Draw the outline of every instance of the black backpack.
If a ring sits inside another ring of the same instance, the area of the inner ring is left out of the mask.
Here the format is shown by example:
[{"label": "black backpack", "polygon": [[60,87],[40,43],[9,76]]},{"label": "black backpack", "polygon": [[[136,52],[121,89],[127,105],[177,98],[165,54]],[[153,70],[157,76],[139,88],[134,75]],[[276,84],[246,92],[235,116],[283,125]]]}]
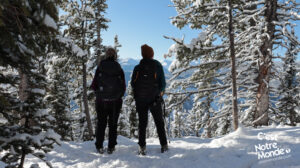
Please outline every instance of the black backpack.
[{"label": "black backpack", "polygon": [[99,73],[97,79],[98,86],[97,93],[97,98],[99,98],[103,100],[114,100],[118,99],[122,97],[124,93],[124,82],[122,78],[122,70],[120,65],[118,62],[110,60],[103,60],[105,61],[101,61],[99,68]]},{"label": "black backpack", "polygon": [[159,95],[159,90],[157,76],[157,66],[155,60],[149,59],[151,60],[142,60],[138,66],[136,73],[136,75],[134,81],[134,97],[138,99],[140,98],[154,100],[157,95]]}]

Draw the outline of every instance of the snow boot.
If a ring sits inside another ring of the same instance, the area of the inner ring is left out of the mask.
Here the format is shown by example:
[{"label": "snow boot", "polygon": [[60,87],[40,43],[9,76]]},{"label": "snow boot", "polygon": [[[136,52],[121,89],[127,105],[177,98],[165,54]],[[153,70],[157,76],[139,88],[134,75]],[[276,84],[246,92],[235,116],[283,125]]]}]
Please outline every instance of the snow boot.
[{"label": "snow boot", "polygon": [[104,149],[102,148],[104,147],[100,148],[97,149],[98,153],[103,154],[104,154]]},{"label": "snow boot", "polygon": [[115,147],[111,148],[108,148],[107,151],[108,154],[112,154],[115,150]]},{"label": "snow boot", "polygon": [[163,145],[161,148],[161,153],[167,152],[168,150],[168,145],[166,144],[167,145]]},{"label": "snow boot", "polygon": [[146,155],[146,146],[140,146],[139,149],[139,155]]}]

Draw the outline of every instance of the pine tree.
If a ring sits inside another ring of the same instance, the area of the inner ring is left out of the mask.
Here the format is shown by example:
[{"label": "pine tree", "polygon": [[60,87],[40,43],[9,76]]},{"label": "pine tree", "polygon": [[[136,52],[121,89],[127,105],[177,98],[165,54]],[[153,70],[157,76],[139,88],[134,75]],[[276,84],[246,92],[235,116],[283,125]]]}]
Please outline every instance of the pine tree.
[{"label": "pine tree", "polygon": [[252,65],[254,64],[257,68],[257,74],[254,80],[256,84],[255,88],[256,90],[255,97],[256,101],[253,110],[253,115],[254,121],[251,123],[256,126],[259,125],[269,125],[269,120],[268,113],[273,110],[273,106],[270,100],[270,95],[274,93],[274,88],[270,85],[270,81],[278,76],[274,68],[273,61],[276,58],[274,50],[279,47],[287,48],[285,43],[289,41],[293,43],[296,47],[299,43],[297,39],[291,32],[294,26],[292,22],[299,19],[296,14],[299,10],[299,3],[292,1],[280,1],[274,0],[256,1],[250,0],[245,2],[244,9],[239,20],[246,25],[244,30],[239,36],[240,42],[247,43],[247,55],[252,55]]},{"label": "pine tree", "polygon": [[[119,134],[126,137],[130,137],[130,108],[128,106],[127,101],[129,100],[126,100],[128,96],[126,97],[125,97],[121,111],[118,124],[118,134]],[[123,46],[118,42],[118,36],[116,35],[114,39],[114,45],[113,47],[116,51],[118,58],[119,56],[119,49],[117,49]],[[129,82],[127,89],[129,89],[131,87]],[[129,90],[127,90],[127,94],[129,94]]]},{"label": "pine tree", "polygon": [[[60,135],[62,140],[71,140],[73,139],[71,127],[72,117],[70,110],[70,102],[68,84],[69,80],[68,75],[68,68],[67,59],[63,57],[61,58],[54,53],[50,53],[48,56],[51,58],[48,60],[47,69],[48,69],[47,74],[48,91],[45,99],[49,102],[52,115],[56,118],[54,126],[54,130]],[[61,55],[64,56],[64,54]]]},{"label": "pine tree", "polygon": [[[101,33],[102,31],[107,29],[108,25],[107,24],[110,20],[104,17],[105,12],[108,7],[106,3],[106,0],[90,0],[91,6],[91,10],[89,11],[93,11],[93,17],[90,24],[89,28],[92,33],[89,36],[90,39],[92,39],[89,44],[93,49],[93,52],[89,51],[90,53],[90,57],[87,64],[87,73],[88,73],[87,77],[91,80],[91,79],[94,75],[95,70],[97,66],[105,55],[105,52],[107,47],[102,44],[103,39],[102,41]],[[96,114],[95,103],[95,96],[92,90],[89,90],[87,94],[89,106],[91,110],[92,114]],[[96,120],[96,115],[92,115],[92,116],[91,120],[94,121],[94,125],[96,125],[97,119]]]},{"label": "pine tree", "polygon": [[100,62],[101,58],[104,54],[105,48],[102,43],[101,32],[102,30],[106,30],[108,27],[107,23],[111,21],[104,17],[104,14],[106,10],[108,7],[106,3],[106,0],[91,0],[92,6],[94,10],[95,14],[95,18],[94,22],[93,31],[96,32],[97,39],[95,40],[93,44],[95,51],[95,55],[97,55],[97,62]]},{"label": "pine tree", "polygon": [[[87,138],[88,139],[92,138],[93,132],[92,118],[96,118],[90,116],[90,111],[89,104],[93,105],[92,91],[88,92],[88,80],[91,79],[98,61],[101,53],[97,52],[104,48],[100,46],[101,42],[100,31],[107,28],[106,21],[102,14],[107,7],[104,1],[82,0],[79,1],[64,1],[63,9],[68,13],[62,17],[64,23],[67,27],[65,31],[66,36],[74,40],[77,45],[84,51],[80,57],[74,58],[73,62],[76,68],[77,74],[74,78],[81,81],[77,82],[78,86],[76,99],[77,99],[76,103],[80,106],[80,110],[82,110],[85,114],[89,134]],[[92,46],[96,50],[95,53],[92,53]],[[77,77],[79,73],[82,77]]]},{"label": "pine tree", "polygon": [[128,113],[126,111],[122,111],[120,114],[119,118],[118,127],[118,133],[116,134],[124,136],[125,137],[130,137],[129,126],[129,122]]},{"label": "pine tree", "polygon": [[[185,44],[183,38],[182,40],[171,38],[176,44],[170,47],[169,53],[165,56],[175,55],[176,59],[170,67],[170,70],[173,74],[170,87],[171,93],[177,99],[173,106],[184,103],[188,98],[192,96],[198,100],[205,99],[205,95],[201,92],[214,92],[214,99],[219,100],[228,100],[232,99],[232,93],[230,90],[230,86],[232,86],[231,77],[235,70],[230,65],[230,56],[228,51],[230,46],[229,35],[235,33],[229,33],[229,26],[236,27],[236,20],[229,22],[227,6],[228,6],[227,1],[217,1],[219,2],[211,1],[178,1],[174,0],[173,2],[179,15],[172,18],[172,23],[179,28],[181,28],[187,25],[194,29],[201,29],[202,31],[197,38],[192,39],[189,44]],[[218,116],[213,123],[220,117],[226,117],[228,113],[233,111],[232,101],[225,104],[227,106],[221,106],[225,102],[220,102],[219,111],[211,115]],[[233,69],[233,73],[230,73],[229,69]],[[236,6],[239,2],[235,2],[234,6]],[[226,107],[226,109],[221,110],[222,107]],[[237,98],[233,98],[234,102]],[[179,100],[178,97],[182,97]]]},{"label": "pine tree", "polygon": [[177,137],[179,138],[183,136],[183,126],[184,128],[183,121],[184,121],[183,117],[183,113],[179,111],[175,111],[171,114],[173,114],[173,118],[174,120],[172,122],[172,128],[171,133],[172,131],[172,137]]},{"label": "pine tree", "polygon": [[[297,75],[296,77],[297,71],[297,66],[296,62],[297,54],[296,48],[294,44],[290,42],[288,45],[289,47],[285,55],[283,67],[283,75],[282,73],[283,79],[281,80],[280,91],[280,100],[279,100],[277,105],[278,111],[276,115],[277,115],[277,119],[278,121],[279,119],[282,124],[286,124],[294,126],[296,125],[297,121],[299,122],[300,115],[297,112],[297,107],[299,107],[299,98],[297,101],[297,97],[299,93],[297,86],[298,84],[299,86],[299,81],[297,81]],[[293,32],[292,30],[292,34],[294,34]]]},{"label": "pine tree", "polygon": [[[1,128],[0,135],[1,139],[0,143],[1,149],[7,151],[6,155],[1,160],[7,164],[7,167],[17,167],[22,168],[25,160],[26,155],[30,154],[44,160],[45,153],[51,151],[53,144],[59,142],[59,136],[52,130],[52,122],[55,120],[49,113],[44,99],[46,91],[46,83],[45,72],[42,66],[44,57],[54,39],[57,32],[57,27],[56,23],[58,18],[58,12],[56,6],[58,2],[52,1],[43,1],[39,2],[33,1],[5,1],[0,4],[1,10],[0,18],[1,40],[0,45],[1,59],[1,78],[6,79],[2,82],[5,83],[10,90],[5,90],[3,95],[10,95],[1,102],[1,112],[7,121]],[[1,92],[5,89],[1,87]]]},{"label": "pine tree", "polygon": [[202,137],[206,137],[211,138],[212,131],[210,119],[213,115],[213,111],[212,106],[211,104],[213,100],[211,99],[212,95],[211,96],[209,92],[203,93],[207,95],[203,96],[201,100],[195,99],[193,106],[193,107],[190,111],[190,116],[188,121],[192,122],[191,123],[191,129],[194,134],[192,135],[196,135],[198,137],[200,136],[200,132],[202,132]]},{"label": "pine tree", "polygon": [[[63,134],[68,138],[62,138],[66,140],[71,138],[75,140],[84,139],[88,140],[90,136],[85,134],[86,128],[85,121],[85,115],[83,115],[82,100],[82,88],[79,81],[83,81],[82,80],[81,76],[77,74],[79,68],[76,62],[76,58],[80,58],[87,53],[85,50],[81,49],[71,37],[67,36],[67,30],[62,35],[62,33],[56,37],[56,42],[57,48],[54,53],[50,53],[56,58],[52,60],[50,56],[47,66],[49,78],[48,79],[51,86],[55,85],[56,87],[49,88],[48,91],[47,99],[52,99],[53,101],[49,103],[53,107],[52,105],[59,106],[61,110],[65,107],[62,117],[56,116],[62,120],[58,123],[65,126],[62,127],[68,126],[67,134]],[[91,107],[94,107],[93,97],[90,90],[88,93],[89,103]],[[88,69],[92,69],[95,62],[88,62],[87,65]],[[59,25],[64,25],[65,21],[63,16],[61,17]],[[63,93],[63,95],[59,92],[53,90],[60,88]],[[66,1],[61,4],[62,9],[65,5]],[[63,111],[57,110],[58,114]],[[64,101],[54,101],[59,99]],[[84,133],[86,136],[82,137]],[[63,132],[62,128],[60,133]],[[56,78],[57,80],[51,79]],[[59,129],[61,127],[56,127]],[[64,99],[60,99],[63,97]]]},{"label": "pine tree", "polygon": [[147,138],[154,137],[158,137],[157,130],[152,114],[149,114],[152,112],[149,112],[148,115],[148,122],[146,132],[146,136]]},{"label": "pine tree", "polygon": [[[298,71],[297,75],[297,79],[298,83],[297,87],[298,91],[298,95],[295,96],[296,101],[299,102],[300,102],[300,70],[299,66],[300,68],[299,62],[298,64],[297,68],[298,66],[297,73]],[[300,115],[300,106],[298,103],[298,107],[295,108],[298,116]],[[298,117],[295,122],[297,123],[297,126],[299,126],[300,124],[299,125],[300,121],[300,118]]]},{"label": "pine tree", "polygon": [[114,48],[118,54],[119,50],[118,48],[122,47],[122,46],[119,42],[118,35],[115,35],[114,40]]},{"label": "pine tree", "polygon": [[[230,88],[232,75],[230,74],[229,53],[228,51],[229,43],[228,29],[231,24],[228,23],[227,6],[228,1],[206,1],[184,0],[186,1],[173,0],[174,5],[179,15],[172,18],[172,23],[179,28],[189,25],[192,29],[199,29],[202,31],[198,38],[192,39],[190,43],[186,44],[183,39],[170,38],[177,44],[171,46],[169,52],[166,56],[174,55],[176,59],[170,69],[173,74],[170,87],[170,94],[175,98],[172,106],[184,103],[187,98],[193,95],[197,98],[200,92],[207,91],[214,92],[214,100],[218,107],[217,111],[213,115],[211,125],[224,128],[216,132],[222,132],[226,133],[230,131],[232,118],[228,114],[232,109],[232,104],[230,101],[232,93]],[[272,59],[276,58],[272,52],[277,46],[285,47],[284,41],[290,41],[297,45],[298,41],[289,31],[293,26],[292,21],[300,19],[296,13],[299,11],[298,4],[294,1],[289,1],[284,3],[275,1],[263,1],[248,0],[244,1],[232,1],[232,24],[235,43],[237,82],[238,91],[237,98],[241,112],[239,116],[242,122],[247,125],[261,125],[268,124],[268,112],[272,107],[269,100],[269,96],[274,89],[270,86],[269,81],[276,76],[271,73],[272,65]],[[213,79],[212,85],[202,88],[196,85],[199,81],[206,81],[207,77]],[[192,78],[202,71],[214,71],[211,76],[207,76],[200,78]],[[204,65],[208,67],[212,67],[204,70]],[[195,73],[191,72],[195,68]]]},{"label": "pine tree", "polygon": [[135,102],[133,94],[133,90],[130,84],[130,80],[128,83],[127,92],[127,94],[124,100],[124,104],[123,111],[126,112],[127,118],[128,116],[129,124],[129,135],[130,139],[132,137],[137,138],[138,136],[138,121],[136,108],[135,106]]}]

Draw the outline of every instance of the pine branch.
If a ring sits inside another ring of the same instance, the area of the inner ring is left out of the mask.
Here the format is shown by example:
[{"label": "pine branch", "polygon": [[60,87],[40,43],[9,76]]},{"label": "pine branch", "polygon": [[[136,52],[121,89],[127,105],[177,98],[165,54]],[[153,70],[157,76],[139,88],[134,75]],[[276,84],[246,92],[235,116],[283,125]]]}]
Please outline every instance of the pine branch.
[{"label": "pine branch", "polygon": [[225,112],[221,114],[220,114],[217,116],[211,118],[208,120],[213,120],[224,117],[225,116],[231,113],[231,111],[227,111],[229,112]]},{"label": "pine branch", "polygon": [[208,91],[211,91],[223,89],[231,87],[231,85],[226,85],[224,86],[211,88],[205,89],[201,89],[197,91],[184,92],[178,93],[166,92],[166,94],[172,95],[176,95],[191,94],[195,94]]},{"label": "pine branch", "polygon": [[185,101],[188,99],[186,98],[188,98],[193,94],[189,94],[187,95],[179,102],[175,104],[173,104],[170,106],[165,109],[167,110],[172,109],[172,108],[181,104]]},{"label": "pine branch", "polygon": [[205,65],[213,64],[222,63],[226,63],[231,61],[227,59],[223,60],[220,60],[208,62],[202,63],[194,66],[190,66],[188,67],[177,71],[172,74],[174,76],[168,81],[171,81],[178,77],[179,75],[189,70],[194,69],[198,69]]},{"label": "pine branch", "polygon": [[34,156],[38,158],[44,162],[46,163],[46,164],[49,168],[53,168],[52,164],[43,158],[36,154],[31,154]]}]

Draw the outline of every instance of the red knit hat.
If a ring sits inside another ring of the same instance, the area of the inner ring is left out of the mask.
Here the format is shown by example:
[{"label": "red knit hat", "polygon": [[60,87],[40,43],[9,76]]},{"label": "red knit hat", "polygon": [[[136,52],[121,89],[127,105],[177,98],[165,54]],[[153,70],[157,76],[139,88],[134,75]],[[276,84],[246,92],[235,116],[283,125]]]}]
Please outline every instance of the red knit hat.
[{"label": "red knit hat", "polygon": [[144,59],[145,58],[153,58],[154,54],[154,52],[152,48],[153,47],[151,47],[146,44],[145,44],[141,46],[141,53]]}]

